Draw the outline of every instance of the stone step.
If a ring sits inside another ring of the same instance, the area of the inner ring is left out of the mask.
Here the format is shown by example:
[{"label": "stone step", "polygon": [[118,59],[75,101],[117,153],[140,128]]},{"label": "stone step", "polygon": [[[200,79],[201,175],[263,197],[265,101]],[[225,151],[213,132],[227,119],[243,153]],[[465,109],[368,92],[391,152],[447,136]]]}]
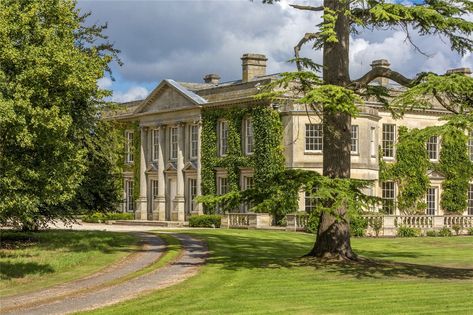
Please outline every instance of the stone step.
[{"label": "stone step", "polygon": [[161,221],[141,220],[118,220],[114,221],[109,221],[109,224],[120,225],[132,225],[137,226],[135,225],[147,226],[168,227],[188,227],[188,222],[172,221]]}]

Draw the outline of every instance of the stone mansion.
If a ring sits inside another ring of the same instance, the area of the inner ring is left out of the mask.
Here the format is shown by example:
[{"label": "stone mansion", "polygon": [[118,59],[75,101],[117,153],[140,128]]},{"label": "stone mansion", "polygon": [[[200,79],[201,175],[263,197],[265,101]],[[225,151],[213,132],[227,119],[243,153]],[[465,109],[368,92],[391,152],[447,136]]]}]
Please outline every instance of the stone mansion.
[{"label": "stone mansion", "polygon": [[[254,106],[264,106],[279,113],[283,129],[281,142],[284,149],[284,163],[287,168],[297,168],[314,170],[322,173],[322,128],[320,121],[314,113],[307,112],[305,107],[299,104],[272,104],[268,101],[257,100],[253,97],[260,92],[260,87],[277,77],[266,73],[267,57],[259,54],[243,54],[242,59],[242,78],[231,82],[219,82],[220,77],[215,74],[206,75],[200,83],[177,82],[170,79],[164,80],[143,100],[121,104],[117,110],[108,114],[109,119],[123,122],[131,128],[125,128],[125,159],[124,184],[122,211],[135,213],[135,219],[166,221],[186,221],[190,215],[203,213],[202,205],[195,202],[196,196],[202,195],[202,112],[207,109],[248,108]],[[380,103],[366,101],[360,115],[352,120],[351,173],[353,178],[372,180],[376,183],[367,193],[394,202],[397,194],[396,182],[379,182],[379,153],[386,162],[395,160],[395,144],[399,127],[420,128],[442,124],[439,117],[447,113],[440,108],[407,112],[402,120],[395,120]],[[431,185],[426,194],[426,215],[440,215],[444,213],[440,206],[443,178],[433,172],[430,176]],[[242,118],[239,132],[241,136],[241,151],[244,156],[251,156],[255,149],[252,117]],[[216,120],[215,151],[220,157],[227,154],[231,129],[226,119]],[[225,194],[229,188],[226,168],[214,168],[215,193]],[[237,175],[239,189],[245,189],[253,185],[254,168],[240,167]],[[427,144],[427,151],[432,161],[439,158],[440,142],[438,137],[432,137]],[[299,201],[299,211],[309,211],[313,205],[312,198],[301,191]],[[473,215],[473,185],[469,185],[468,206],[464,215]],[[394,206],[383,210],[391,214],[400,214]],[[386,60],[373,61],[372,67],[386,65]],[[473,141],[469,141],[470,156],[473,157]],[[378,79],[377,84],[390,84],[384,79]],[[248,211],[247,207],[242,206],[235,211]],[[469,69],[455,69],[469,74]]]}]

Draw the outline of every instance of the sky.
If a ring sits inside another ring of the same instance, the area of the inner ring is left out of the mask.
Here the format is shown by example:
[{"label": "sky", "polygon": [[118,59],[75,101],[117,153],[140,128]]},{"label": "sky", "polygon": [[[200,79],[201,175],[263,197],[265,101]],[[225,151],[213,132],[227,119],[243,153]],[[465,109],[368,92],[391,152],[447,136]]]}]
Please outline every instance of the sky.
[{"label": "sky", "polygon": [[[155,0],[140,1],[134,0],[78,0],[78,6],[82,12],[92,11],[87,23],[109,23],[105,33],[117,49],[121,50],[120,57],[125,65],[112,64],[114,82],[108,76],[99,80],[99,86],[113,91],[112,101],[123,102],[145,98],[161,80],[170,78],[178,81],[201,82],[204,75],[211,73],[220,74],[222,82],[241,79],[241,56],[245,53],[261,53],[268,57],[267,74],[294,70],[294,65],[287,62],[292,56],[294,46],[306,32],[314,32],[320,20],[320,14],[292,9],[287,3],[314,4],[318,1],[292,1],[284,0],[274,5],[264,5],[258,0]],[[378,59],[389,59],[391,68],[411,77],[422,71],[432,71],[441,74],[452,68],[465,67],[473,68],[473,53],[462,56],[450,51],[449,43],[436,37],[420,37],[414,33],[410,35],[426,55],[420,54],[406,39],[406,35],[401,31],[365,31],[352,36],[350,47],[350,76],[356,78],[369,71],[371,61]],[[321,63],[321,52],[312,50],[310,45],[303,49],[302,55]],[[403,0],[404,5],[409,5],[408,0]]]}]

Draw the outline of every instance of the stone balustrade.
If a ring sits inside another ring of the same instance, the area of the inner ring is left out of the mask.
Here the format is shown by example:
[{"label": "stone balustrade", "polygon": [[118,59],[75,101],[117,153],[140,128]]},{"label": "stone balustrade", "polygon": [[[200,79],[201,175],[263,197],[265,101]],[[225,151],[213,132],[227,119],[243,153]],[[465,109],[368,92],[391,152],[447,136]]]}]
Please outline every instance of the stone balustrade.
[{"label": "stone balustrade", "polygon": [[221,225],[222,228],[230,228],[253,229],[263,229],[271,227],[272,221],[272,216],[267,213],[227,213],[222,216]]},{"label": "stone balustrade", "polygon": [[[466,234],[468,228],[473,228],[473,216],[457,215],[434,216],[430,215],[390,215],[372,214],[370,215],[362,215],[367,221],[366,235],[371,236],[396,236],[398,227],[403,226],[420,229],[422,233],[431,230],[439,230],[445,227],[452,229],[455,225],[460,227],[460,233]],[[304,231],[307,224],[308,215],[305,213],[287,214],[287,225],[286,230],[293,231]]]}]

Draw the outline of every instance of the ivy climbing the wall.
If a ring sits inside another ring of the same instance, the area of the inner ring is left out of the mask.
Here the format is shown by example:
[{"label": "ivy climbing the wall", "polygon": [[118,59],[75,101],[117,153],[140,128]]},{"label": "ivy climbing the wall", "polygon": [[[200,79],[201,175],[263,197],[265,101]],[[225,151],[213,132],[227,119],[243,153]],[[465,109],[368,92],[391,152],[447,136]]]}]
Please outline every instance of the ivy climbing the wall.
[{"label": "ivy climbing the wall", "polygon": [[[429,171],[435,171],[445,178],[442,184],[441,206],[445,213],[458,214],[464,212],[467,206],[467,194],[469,183],[473,176],[473,167],[468,155],[466,130],[465,126],[459,126],[449,122],[445,125],[409,130],[405,127],[400,127],[398,142],[396,148],[396,163],[387,163],[380,157],[380,181],[396,181],[398,188],[397,206],[402,213],[409,214],[424,214],[426,209],[425,196],[427,191],[431,184],[428,175]],[[440,136],[440,157],[438,161],[430,161],[427,152],[426,143],[431,136]]]},{"label": "ivy climbing the wall", "polygon": [[[270,108],[262,106],[256,106],[247,108],[209,108],[203,109],[202,114],[201,158],[202,190],[203,195],[211,197],[216,195],[216,168],[222,168],[226,170],[229,190],[230,195],[240,191],[240,168],[254,168],[254,186],[260,185],[276,174],[284,169],[284,159],[282,147],[282,124],[278,113]],[[244,119],[252,119],[254,138],[254,153],[246,156],[243,151],[242,135]],[[228,122],[227,154],[222,157],[218,155],[218,124],[222,119]],[[224,211],[238,209],[239,201],[235,198],[228,198],[228,202],[222,205]],[[212,202],[204,202],[204,212],[209,213],[216,212]]]}]

